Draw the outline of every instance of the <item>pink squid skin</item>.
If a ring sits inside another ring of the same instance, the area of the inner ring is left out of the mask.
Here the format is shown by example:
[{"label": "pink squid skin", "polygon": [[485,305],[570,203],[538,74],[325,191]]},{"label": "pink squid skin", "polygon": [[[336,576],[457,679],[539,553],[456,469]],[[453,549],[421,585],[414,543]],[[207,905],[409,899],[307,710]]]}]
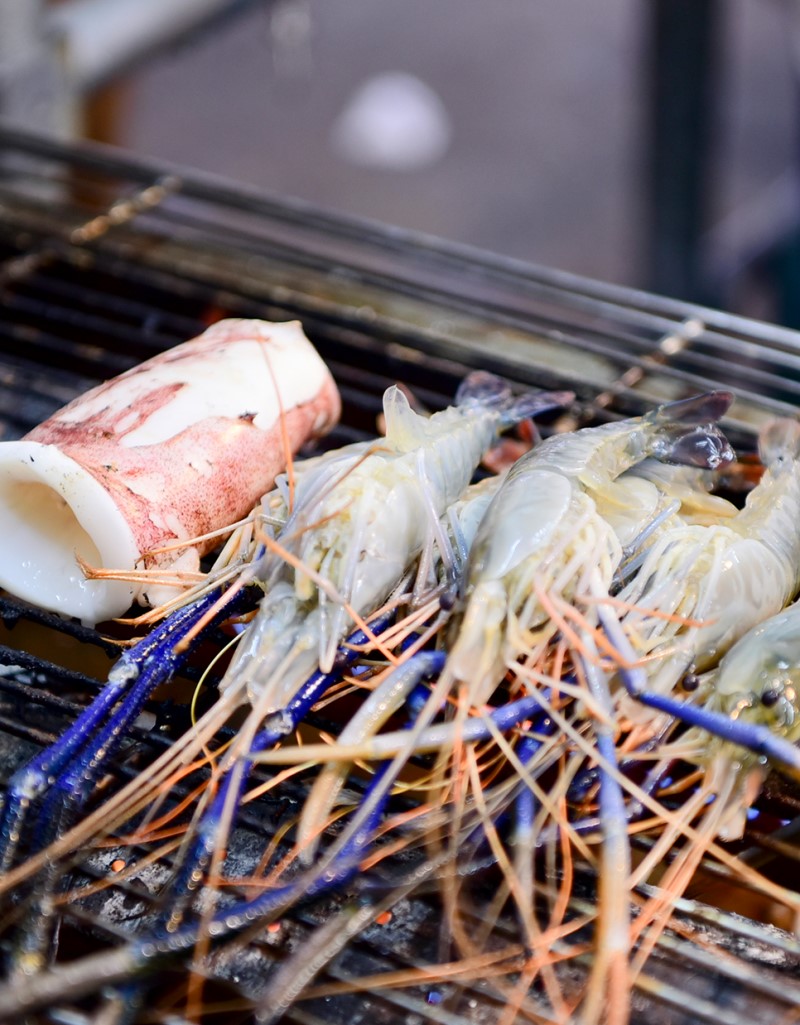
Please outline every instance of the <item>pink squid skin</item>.
[{"label": "pink squid skin", "polygon": [[[216,543],[196,544],[188,557],[179,550],[148,559],[150,550],[206,534],[246,515],[305,441],[332,429],[340,413],[340,397],[331,375],[297,324],[273,325],[258,321],[222,321],[196,338],[162,354],[79,397],[29,433],[24,440],[53,446],[76,462],[102,486],[124,516],[142,559],[138,565],[171,565],[179,556],[181,569],[197,568],[200,556]],[[217,402],[225,366],[246,378],[249,392],[239,399],[234,388]],[[264,392],[267,408],[257,407],[253,398]],[[140,443],[150,435],[159,438],[155,443]]]}]

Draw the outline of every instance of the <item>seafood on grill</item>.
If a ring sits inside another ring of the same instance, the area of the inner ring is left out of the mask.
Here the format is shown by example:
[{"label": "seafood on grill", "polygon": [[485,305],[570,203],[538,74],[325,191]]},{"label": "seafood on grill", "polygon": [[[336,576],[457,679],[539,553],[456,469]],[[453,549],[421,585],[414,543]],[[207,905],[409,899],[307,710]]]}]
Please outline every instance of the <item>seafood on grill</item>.
[{"label": "seafood on grill", "polygon": [[199,567],[199,557],[217,542],[188,543],[245,516],[305,440],[325,433],[336,423],[341,408],[338,392],[331,374],[297,322],[277,323],[231,319],[216,323],[194,339],[169,350],[82,395],[18,441],[0,443],[0,586],[38,605],[92,623],[122,615],[134,601],[158,605],[169,591],[120,579],[86,579],[76,556],[93,567],[121,571],[154,564],[173,575],[190,577]]},{"label": "seafood on grill", "polygon": [[[72,772],[83,781],[67,788],[72,794],[84,792],[89,763],[93,774],[119,741],[151,690],[173,671],[172,658],[164,652],[184,650],[210,620],[235,609],[231,598],[256,589],[261,597],[257,615],[240,637],[238,651],[222,682],[222,696],[186,739],[179,756],[199,751],[237,709],[249,702],[253,708],[231,751],[226,765],[245,753],[268,713],[282,711],[317,667],[329,673],[338,647],[355,622],[359,626],[386,603],[427,547],[436,546],[444,563],[454,559],[446,529],[440,520],[463,493],[484,452],[504,426],[572,400],[572,393],[535,393],[514,397],[507,385],[491,375],[476,371],[462,383],[453,406],[427,419],[413,412],[403,392],[392,386],[384,397],[387,436],[367,445],[359,443],[315,458],[297,468],[292,489],[282,480],[261,505],[277,511],[278,528],[262,523],[260,541],[234,584],[221,597],[204,595],[169,618],[139,652],[124,656],[109,678],[109,697],[102,693],[63,741],[16,776],[1,832],[4,864],[11,862],[25,802],[19,795],[60,787]],[[90,740],[97,737],[97,753]],[[105,715],[119,702],[110,718]]]},{"label": "seafood on grill", "polygon": [[800,514],[800,423],[782,418],[765,425],[759,439],[760,454],[766,470],[757,486],[748,494],[743,510],[719,523],[704,525],[679,523],[661,534],[651,547],[637,575],[618,595],[630,608],[621,621],[638,657],[648,656],[647,690],[664,695],[671,693],[685,673],[697,673],[713,666],[739,637],[769,615],[779,612],[797,593],[800,586],[800,531],[796,528]]},{"label": "seafood on grill", "polygon": [[453,562],[441,519],[461,496],[484,453],[502,429],[519,420],[570,401],[571,393],[530,394],[516,400],[496,377],[477,371],[462,383],[453,406],[428,418],[414,412],[402,390],[392,386],[384,395],[385,437],[365,450],[358,447],[347,460],[324,460],[317,471],[301,473],[297,483],[293,510],[278,534],[279,549],[268,545],[264,555],[249,568],[248,575],[263,581],[266,593],[257,615],[240,644],[221,688],[226,695],[245,690],[252,706],[266,712],[281,708],[316,666],[329,673],[337,647],[354,623],[381,607],[427,545],[436,542],[446,562]]},{"label": "seafood on grill", "polygon": [[[767,684],[751,693],[730,664],[703,678],[697,693],[710,716],[698,724],[676,703],[671,714],[691,727],[676,739],[631,721],[616,674],[628,668],[648,685],[649,663],[638,664],[637,636],[665,621],[679,640],[696,621],[661,613],[614,594],[615,576],[627,554],[626,588],[648,585],[655,555],[672,532],[729,529],[733,523],[755,537],[759,516],[779,533],[779,513],[794,494],[779,467],[798,477],[789,428],[778,425],[761,439],[767,472],[742,512],[709,491],[696,467],[726,465],[733,452],[715,424],[731,398],[720,392],[668,405],[640,418],[548,438],[503,476],[466,488],[477,461],[502,426],[554,397],[514,399],[482,374],[464,382],[455,407],[426,419],[413,413],[402,393],[391,388],[385,397],[387,436],[298,463],[265,498],[252,518],[254,541],[232,585],[186,604],[122,657],[101,711],[78,722],[62,745],[15,777],[1,833],[9,881],[42,878],[58,864],[119,830],[139,849],[157,848],[174,821],[160,812],[171,784],[191,772],[198,773],[196,804],[186,813],[174,876],[165,883],[160,913],[99,967],[108,985],[147,978],[164,957],[191,956],[199,965],[210,946],[277,919],[301,901],[352,890],[368,907],[440,881],[454,953],[468,964],[490,952],[491,916],[478,940],[460,920],[459,900],[476,862],[494,857],[500,880],[493,916],[508,902],[519,917],[521,953],[489,983],[503,997],[499,1020],[510,1024],[518,1013],[556,1021],[626,1022],[631,979],[686,880],[668,872],[669,885],[631,918],[628,903],[634,881],[654,883],[655,858],[676,841],[701,835],[697,850],[717,852],[701,814],[708,787],[687,802],[687,819],[665,812],[659,835],[657,783],[637,783],[676,758],[693,759],[738,781],[763,771],[762,735],[739,729],[700,748],[699,729],[750,720],[789,744],[795,737],[792,680],[774,702]],[[173,670],[170,660],[209,624],[256,604],[214,705],[152,765],[61,836],[44,833],[50,846],[18,864],[17,836],[32,796],[50,813],[99,780],[105,757],[138,714],[147,693]],[[292,844],[231,893],[226,850],[254,763],[320,770],[304,805],[289,812]],[[321,966],[372,919],[347,907],[315,936],[313,957],[301,946],[275,974],[258,1012],[265,1018],[290,1004]],[[600,904],[572,922],[566,919],[574,855],[598,871]],[[347,722],[309,742],[308,710],[339,701],[345,694]],[[628,838],[643,807],[654,814],[652,852],[633,864]],[[558,962],[586,957],[588,929],[594,962],[581,985]],[[371,774],[357,802],[342,785],[355,762]],[[387,848],[406,852],[394,875],[371,874]],[[216,750],[222,727],[235,721],[238,729]],[[389,800],[397,788],[407,796],[396,815]],[[652,459],[691,464],[667,472]],[[728,792],[744,802],[738,782]]]},{"label": "seafood on grill", "polygon": [[[454,678],[470,681],[472,704],[485,702],[507,670],[536,646],[545,647],[558,628],[551,613],[552,601],[572,602],[576,594],[606,596],[622,554],[620,541],[608,518],[598,512],[598,503],[610,508],[618,477],[648,457],[715,468],[733,459],[733,451],[713,423],[725,412],[733,396],[720,392],[663,406],[643,417],[552,437],[516,462],[482,519],[470,556],[463,614],[455,619],[457,630],[451,645],[448,667]],[[653,515],[646,505],[641,514],[640,531]]]},{"label": "seafood on grill", "polygon": [[[547,666],[549,649],[559,633],[576,638],[573,662],[587,656],[580,671],[586,685],[584,698],[591,709],[597,746],[608,769],[600,788],[603,846],[600,871],[601,894],[595,961],[583,1009],[586,1022],[596,1020],[605,1001],[627,1005],[628,893],[624,880],[630,860],[624,823],[624,799],[614,775],[617,769],[609,716],[612,705],[606,681],[597,669],[592,634],[598,623],[593,608],[577,611],[578,603],[606,599],[622,555],[622,545],[610,522],[598,510],[598,501],[613,508],[615,481],[638,463],[650,457],[697,466],[717,467],[733,459],[732,449],[715,425],[733,399],[729,393],[713,393],[658,408],[644,417],[554,436],[516,461],[480,523],[468,562],[462,606],[449,625],[449,653],[438,686],[465,687],[467,706],[480,707],[490,700],[509,670],[517,676],[517,688],[538,690]],[[640,531],[653,512],[645,507]],[[556,679],[553,689],[565,686]]]}]

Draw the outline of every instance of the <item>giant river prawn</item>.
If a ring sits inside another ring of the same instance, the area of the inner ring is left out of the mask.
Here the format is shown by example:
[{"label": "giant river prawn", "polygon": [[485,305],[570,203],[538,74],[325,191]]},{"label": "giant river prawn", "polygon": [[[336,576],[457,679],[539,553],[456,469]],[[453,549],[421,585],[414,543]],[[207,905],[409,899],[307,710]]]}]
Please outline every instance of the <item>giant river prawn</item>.
[{"label": "giant river prawn", "polygon": [[[574,402],[572,393],[519,393],[484,371],[467,376],[450,408],[425,417],[395,385],[384,394],[384,436],[305,459],[292,457],[304,440],[329,428],[340,408],[332,380],[298,327],[229,320],[191,344],[186,359],[243,345],[272,401],[258,410],[192,393],[192,423],[164,427],[170,400],[184,392],[179,349],[86,396],[0,456],[0,490],[6,533],[31,543],[31,508],[50,487],[71,545],[69,556],[45,540],[46,565],[31,588],[12,566],[0,582],[13,593],[91,622],[122,614],[133,599],[155,606],[134,622],[148,633],[124,652],[99,696],[59,740],[17,771],[4,798],[0,828],[0,895],[14,911],[5,930],[9,980],[0,990],[2,1014],[19,1015],[61,995],[124,994],[130,1017],[145,998],[148,977],[167,960],[188,957],[198,972],[185,997],[188,1018],[202,1013],[202,964],[215,948],[322,896],[360,895],[277,970],[253,1002],[259,1021],[276,1021],[331,959],[381,911],[421,887],[439,886],[448,929],[447,979],[481,973],[501,998],[497,1021],[627,1022],[631,987],[703,856],[715,859],[796,913],[799,897],[741,863],[719,841],[738,834],[769,767],[800,773],[797,606],[789,606],[800,588],[800,427],[778,420],[761,432],[763,476],[741,510],[711,492],[716,474],[736,458],[718,425],[733,397],[721,392],[689,397],[635,418],[547,437],[500,474],[473,481],[482,458],[506,428]],[[152,915],[117,949],[51,967],[53,906],[86,897],[69,874],[99,843],[144,853],[125,867],[128,878],[161,854],[172,853],[174,867]],[[145,703],[220,623],[233,624],[232,652],[215,701],[155,762],[97,803],[96,787]],[[250,880],[228,880],[225,854],[257,762],[276,772],[271,787],[299,772],[314,773],[304,805],[254,863]],[[271,466],[233,502],[215,475],[233,457],[214,448],[234,434]],[[173,459],[191,430],[194,485],[181,484],[171,507],[168,483],[143,505],[165,439]],[[471,875],[493,863],[497,890],[478,933],[465,922]],[[597,874],[597,903],[592,914],[569,910],[576,862]],[[113,422],[129,498],[110,474],[110,450],[78,435]],[[335,735],[312,736],[303,724],[310,711],[348,708]],[[518,920],[519,942],[500,951],[492,929],[508,909]],[[700,777],[687,770],[683,806],[662,800],[675,789],[675,764],[699,766]],[[589,943],[593,956],[581,986],[562,971]],[[205,482],[211,501],[192,519],[187,494]],[[631,838],[646,831],[653,841],[646,857],[631,858]],[[190,781],[189,796],[176,810],[167,799],[177,780]],[[345,784],[356,767],[368,779],[356,804]],[[68,562],[65,584],[46,595],[47,573]],[[85,506],[93,497],[114,516],[111,532]],[[655,894],[630,911],[636,888],[659,879]],[[437,979],[433,964],[407,977],[408,985]],[[302,388],[291,371],[293,346],[301,356]],[[215,543],[223,545],[212,565],[199,560]],[[132,380],[131,416],[120,415]],[[21,906],[34,928],[17,926]],[[68,485],[58,474],[78,463]]]}]

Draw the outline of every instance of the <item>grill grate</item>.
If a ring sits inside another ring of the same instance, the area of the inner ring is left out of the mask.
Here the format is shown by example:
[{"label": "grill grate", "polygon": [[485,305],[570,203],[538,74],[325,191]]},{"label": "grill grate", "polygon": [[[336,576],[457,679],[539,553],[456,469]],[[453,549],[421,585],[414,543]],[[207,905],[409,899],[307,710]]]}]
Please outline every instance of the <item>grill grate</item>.
[{"label": "grill grate", "polygon": [[[447,405],[465,371],[477,365],[504,375],[517,384],[572,388],[578,394],[575,421],[588,424],[641,411],[653,404],[711,386],[734,388],[737,398],[725,426],[734,443],[752,449],[755,429],[771,415],[793,413],[800,385],[799,336],[780,328],[646,294],[599,284],[393,229],[340,218],[295,201],[280,200],[94,148],[70,149],[13,131],[0,134],[0,439],[19,437],[79,392],[202,330],[221,315],[284,319],[298,317],[340,383],[344,404],[343,423],[325,443],[334,446],[372,434],[384,387],[400,379],[431,409]],[[666,935],[638,983],[634,1010],[640,1021],[681,1023],[775,1020],[800,1005],[800,944],[786,933],[684,900],[679,919],[692,936]],[[96,693],[124,637],[109,638],[3,597],[0,607],[0,770],[3,777],[58,735]],[[319,976],[317,997],[291,1008],[285,1020],[295,1022],[485,1022],[497,1017],[496,997],[479,979],[441,987],[376,988],[358,996],[341,993],[348,977],[411,969],[437,950],[440,910],[433,894],[399,902],[390,926],[371,927]],[[263,986],[264,966],[280,962],[290,947],[305,941],[333,905],[300,913],[278,935],[235,946],[217,959],[205,1018],[225,1021]],[[63,909],[62,938],[88,950],[114,946],[126,937],[128,921],[153,913],[155,885],[169,873],[170,852],[152,865],[150,882],[121,880],[100,896]],[[149,703],[111,775],[127,780],[187,726],[186,705],[164,698]],[[245,810],[230,847],[245,867],[304,793],[302,779]],[[84,1002],[56,1002],[36,1020],[75,1023],[96,1020]],[[105,877],[117,852],[107,849],[80,866],[86,882]],[[163,990],[180,992],[185,979],[165,972]],[[776,791],[768,799],[785,810],[792,799]],[[179,784],[170,800],[178,802],[187,790]]]}]

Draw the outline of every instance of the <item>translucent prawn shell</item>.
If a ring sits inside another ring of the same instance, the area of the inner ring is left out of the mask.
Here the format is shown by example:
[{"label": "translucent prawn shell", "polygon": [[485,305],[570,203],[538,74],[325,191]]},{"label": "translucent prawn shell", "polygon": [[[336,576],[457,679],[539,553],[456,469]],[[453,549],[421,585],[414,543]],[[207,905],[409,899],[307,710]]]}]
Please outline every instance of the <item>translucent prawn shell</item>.
[{"label": "translucent prawn shell", "polygon": [[[800,423],[785,419],[773,421],[761,434],[760,453],[767,468],[755,489],[748,496],[743,510],[719,524],[708,526],[681,524],[665,532],[651,548],[637,576],[620,594],[620,599],[639,606],[625,615],[625,626],[637,650],[645,655],[664,649],[664,660],[651,662],[648,668],[649,686],[661,693],[670,692],[690,664],[696,671],[711,668],[744,633],[768,617],[779,612],[798,592],[800,577]],[[672,620],[647,615],[649,608],[681,618]]]},{"label": "translucent prawn shell", "polygon": [[618,536],[598,510],[596,500],[611,493],[618,475],[660,449],[663,425],[656,414],[552,437],[514,463],[482,520],[470,554],[462,618],[451,625],[452,644],[449,668],[457,678],[473,681],[473,698],[479,702],[487,699],[506,665],[516,660],[524,646],[538,642],[532,631],[542,630],[549,637],[556,629],[536,595],[537,588],[570,602],[577,592],[606,592],[623,553]]},{"label": "translucent prawn shell", "polygon": [[[553,436],[524,456],[512,467],[498,496],[490,506],[475,542],[472,569],[474,577],[499,579],[549,541],[562,521],[577,492],[592,495],[592,508],[607,508],[621,501],[616,496],[617,479],[627,470],[651,456],[669,452],[664,439],[664,425],[657,415],[646,416]],[[646,523],[657,501],[654,494],[635,521],[637,531]],[[644,488],[649,495],[652,490],[645,483]],[[627,484],[620,494],[628,492]]]},{"label": "translucent prawn shell", "polygon": [[[426,418],[414,413],[401,389],[392,386],[384,396],[386,438],[353,450],[352,458],[337,468],[326,466],[327,490],[309,476],[298,491],[297,513],[285,530],[299,535],[298,556],[304,564],[331,581],[355,609],[362,611],[401,578],[409,563],[430,537],[432,519],[441,517],[464,491],[483,452],[489,447],[503,421],[498,409],[475,402],[449,408]],[[301,570],[295,573],[295,588],[299,600],[308,600],[317,592],[313,578]],[[315,491],[320,497],[309,502],[306,496]]]}]

